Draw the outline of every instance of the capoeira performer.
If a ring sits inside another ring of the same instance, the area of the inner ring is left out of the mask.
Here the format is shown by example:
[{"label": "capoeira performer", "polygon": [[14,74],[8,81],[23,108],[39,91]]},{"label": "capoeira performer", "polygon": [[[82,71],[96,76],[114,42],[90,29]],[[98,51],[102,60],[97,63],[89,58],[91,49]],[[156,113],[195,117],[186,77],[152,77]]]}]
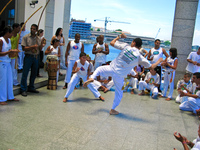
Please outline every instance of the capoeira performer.
[{"label": "capoeira performer", "polygon": [[95,78],[100,75],[101,76],[111,76],[114,82],[115,87],[115,97],[113,103],[112,109],[110,111],[111,116],[112,115],[116,115],[120,113],[114,109],[119,105],[123,95],[122,85],[123,86],[124,77],[125,77],[130,73],[131,69],[139,64],[147,68],[155,68],[159,63],[163,61],[162,57],[154,64],[151,65],[148,60],[143,57],[139,52],[139,48],[140,48],[142,44],[142,40],[139,38],[134,39],[131,44],[131,46],[126,43],[120,43],[118,40],[121,38],[126,38],[126,34],[122,34],[117,37],[111,41],[110,45],[111,45],[116,48],[122,50],[117,57],[112,61],[110,65],[102,66],[98,67],[91,76],[91,78],[84,83],[84,87],[85,86],[94,81]]},{"label": "capoeira performer", "polygon": [[162,97],[166,97],[167,92],[168,88],[169,85],[170,87],[168,97],[168,98],[164,99],[168,101],[172,99],[172,98],[174,87],[175,72],[178,64],[177,51],[177,49],[175,48],[170,48],[169,53],[170,53],[170,57],[168,57],[166,61],[161,63],[161,66],[164,66],[165,70],[164,79],[164,88],[162,92]]},{"label": "capoeira performer", "polygon": [[65,80],[65,84],[63,88],[64,89],[66,89],[68,85],[69,81],[70,82],[72,71],[72,69],[76,61],[79,60],[79,56],[81,52],[84,52],[84,47],[83,43],[80,42],[80,34],[76,33],[78,34],[75,34],[75,40],[68,43],[65,55],[65,64],[67,68],[66,73]]},{"label": "capoeira performer", "polygon": [[109,49],[108,44],[104,43],[104,36],[102,35],[101,34],[98,38],[98,43],[94,44],[92,51],[93,54],[95,54],[95,60],[94,58],[95,62],[94,67],[95,69],[100,66],[103,66],[101,65],[106,63],[106,55],[110,54],[109,53]]},{"label": "capoeira performer", "polygon": [[[77,83],[80,79],[81,78],[82,78],[84,82],[89,78],[90,71],[89,67],[89,63],[86,60],[86,55],[83,51],[80,55],[80,59],[76,61],[73,67],[73,68],[72,72],[74,73],[69,83],[65,97],[63,100],[63,102],[67,102],[69,96],[73,91]],[[94,95],[95,97],[100,99],[100,100],[104,101],[104,99],[96,88],[93,83],[89,84],[87,86]]]},{"label": "capoeira performer", "polygon": [[[163,55],[165,55],[166,59],[165,59],[166,61],[169,56],[165,49],[164,49],[161,47],[160,46],[161,41],[158,39],[156,39],[154,43],[155,44],[154,48],[153,48],[149,51],[147,59],[150,61],[151,61],[152,64],[156,62],[158,62],[156,61],[160,58],[163,58]],[[157,67],[157,73],[158,73],[160,77],[160,82],[162,79],[162,68],[160,63]],[[158,89],[159,91],[160,92],[161,92],[160,85]]]},{"label": "capoeira performer", "polygon": [[20,101],[14,97],[13,90],[13,81],[11,65],[10,63],[11,61],[10,57],[7,55],[19,52],[19,50],[15,49],[11,49],[11,43],[10,39],[12,35],[12,31],[11,27],[5,27],[3,31],[3,37],[0,37],[0,105],[7,105],[6,101],[9,100]]},{"label": "capoeira performer", "polygon": [[193,82],[195,82],[197,86],[195,91],[194,94],[186,93],[182,91],[180,91],[180,97],[187,96],[187,100],[179,105],[180,110],[187,111],[192,111],[195,115],[196,113],[196,109],[197,111],[200,107],[200,74],[199,72],[195,72],[197,73],[194,73],[192,78]]},{"label": "capoeira performer", "polygon": [[140,81],[139,84],[139,90],[143,90],[142,91],[139,95],[145,95],[145,94],[144,90],[147,89],[151,91],[152,93],[152,97],[153,99],[157,99],[158,93],[158,88],[160,84],[160,77],[158,73],[156,73],[156,68],[152,68],[151,67],[150,72],[147,73],[145,77],[144,81]]},{"label": "capoeira performer", "polygon": [[[192,95],[193,91],[193,84],[190,79],[191,79],[191,74],[189,73],[185,73],[184,78],[183,80],[178,81],[177,86],[177,90],[179,94],[180,92],[180,91],[184,91],[186,93],[191,93]],[[180,94],[176,97],[176,98],[175,102],[178,103],[182,103],[182,98],[184,97],[180,97]]]}]

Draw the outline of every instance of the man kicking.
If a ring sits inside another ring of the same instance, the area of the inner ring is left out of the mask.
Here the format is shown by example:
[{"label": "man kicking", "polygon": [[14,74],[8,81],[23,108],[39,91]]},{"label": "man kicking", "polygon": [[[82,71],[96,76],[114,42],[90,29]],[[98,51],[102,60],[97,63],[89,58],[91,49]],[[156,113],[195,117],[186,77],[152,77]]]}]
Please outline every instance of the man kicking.
[{"label": "man kicking", "polygon": [[142,56],[139,52],[139,48],[140,49],[142,44],[142,40],[139,38],[134,39],[131,44],[131,45],[126,44],[128,43],[124,43],[117,41],[121,38],[126,38],[126,35],[122,33],[122,34],[117,37],[111,41],[110,45],[120,50],[122,50],[116,58],[112,61],[110,65],[102,66],[98,67],[91,76],[84,84],[83,86],[87,86],[89,83],[93,82],[96,77],[100,75],[101,76],[111,76],[114,82],[115,87],[115,97],[113,103],[112,109],[110,111],[111,116],[112,115],[116,115],[120,113],[114,109],[119,105],[123,95],[122,85],[123,86],[124,77],[125,77],[130,73],[131,69],[138,65],[139,64],[145,67],[146,68],[155,68],[159,63],[163,61],[162,57],[155,63],[154,64],[150,64],[148,60]]}]

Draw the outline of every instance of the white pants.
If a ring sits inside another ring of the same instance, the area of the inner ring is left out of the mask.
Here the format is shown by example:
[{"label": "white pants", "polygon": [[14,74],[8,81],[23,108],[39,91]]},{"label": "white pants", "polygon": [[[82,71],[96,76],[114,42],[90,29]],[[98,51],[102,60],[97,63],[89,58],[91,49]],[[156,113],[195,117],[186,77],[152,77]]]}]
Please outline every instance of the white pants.
[{"label": "white pants", "polygon": [[72,70],[74,65],[76,61],[77,60],[68,60],[68,66],[66,70],[65,81],[64,79],[65,83],[69,83],[71,78]]},{"label": "white pants", "polygon": [[5,102],[5,101],[14,99],[13,88],[13,81],[12,72],[11,65],[10,63],[0,62],[0,102]]},{"label": "white pants", "polygon": [[113,80],[109,81],[107,84],[99,82],[100,81],[94,80],[94,81],[93,83],[98,90],[100,88],[100,86],[104,86],[105,87],[109,90],[111,89],[112,86],[113,88],[114,84]]},{"label": "white pants", "polygon": [[16,85],[14,86],[19,85],[19,83],[17,79],[17,75],[18,75],[17,69],[15,69],[15,59],[11,59],[11,65],[13,78],[13,85]]},{"label": "white pants", "polygon": [[188,97],[187,99],[188,100],[184,102],[179,105],[179,108],[184,111],[191,111],[196,114],[196,110],[200,108],[200,99],[198,98],[196,99],[192,97]]},{"label": "white pants", "polygon": [[115,89],[115,97],[113,103],[112,109],[115,109],[120,103],[123,96],[123,92],[122,88],[124,79],[125,78],[121,77],[114,72],[111,68],[110,65],[104,65],[106,66],[101,66],[97,68],[91,76],[91,78],[96,79],[97,75],[98,77],[99,75],[104,77],[111,76],[113,80],[114,84],[116,88]]},{"label": "white pants", "polygon": [[[180,93],[176,98],[176,100],[174,100],[178,103],[180,103],[184,102],[187,97],[188,96],[180,97]],[[187,91],[185,90],[182,91],[185,93],[187,93]]]},{"label": "white pants", "polygon": [[25,55],[23,49],[22,51],[22,47],[20,43],[18,47],[21,52],[18,53],[18,69],[23,69],[23,62]]},{"label": "white pants", "polygon": [[63,46],[59,46],[60,48],[60,68],[63,69],[67,69],[66,65],[65,67],[64,53]]},{"label": "white pants", "polygon": [[150,91],[154,94],[152,95],[158,95],[158,87],[155,87],[157,86],[147,84],[145,81],[139,81],[139,90],[145,90],[145,88],[149,90],[152,90]]},{"label": "white pants", "polygon": [[129,81],[129,85],[127,85],[132,87],[132,89],[137,89],[137,87],[138,79],[136,78],[132,78],[131,76],[131,79]]},{"label": "white pants", "polygon": [[[174,81],[175,75],[175,71],[173,71],[173,77],[171,71],[168,75],[168,72],[165,72],[164,77],[164,88],[162,92],[162,94],[165,98],[167,93],[168,87],[169,85],[170,87],[168,97],[168,98],[172,98],[174,87]],[[170,84],[170,80],[172,76],[172,81]]]},{"label": "white pants", "polygon": [[[72,77],[68,85],[67,91],[65,97],[68,98],[69,96],[73,91],[77,83],[81,77],[79,77],[79,74],[78,76],[76,72]],[[99,92],[96,88],[94,84],[92,83],[91,83],[87,86],[89,89],[97,99],[99,97],[101,96]],[[82,78],[84,82],[87,81],[87,76],[83,77],[85,78]]]},{"label": "white pants", "polygon": [[96,62],[96,60],[94,65],[95,71],[99,66],[103,66],[101,65],[107,63],[105,62]]}]

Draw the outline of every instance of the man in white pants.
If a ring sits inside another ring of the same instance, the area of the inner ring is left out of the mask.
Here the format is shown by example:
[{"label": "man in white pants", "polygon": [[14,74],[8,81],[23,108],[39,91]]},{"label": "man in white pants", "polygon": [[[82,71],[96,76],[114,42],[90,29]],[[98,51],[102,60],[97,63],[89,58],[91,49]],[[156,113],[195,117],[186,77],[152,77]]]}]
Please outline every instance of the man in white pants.
[{"label": "man in white pants", "polygon": [[111,41],[110,45],[118,49],[122,50],[117,57],[112,61],[110,65],[102,66],[98,67],[91,76],[91,78],[85,82],[83,86],[85,86],[94,81],[95,78],[100,75],[101,76],[111,76],[114,82],[116,88],[115,89],[115,97],[113,103],[112,109],[110,111],[111,116],[112,115],[116,115],[120,113],[114,109],[119,105],[123,95],[122,85],[123,86],[124,77],[125,77],[130,73],[131,69],[139,64],[140,64],[147,68],[155,68],[163,59],[161,58],[154,64],[151,65],[147,59],[142,56],[139,52],[139,48],[140,48],[142,44],[142,40],[139,38],[134,39],[131,44],[131,46],[126,43],[120,43],[118,40],[121,38],[126,38],[126,34],[122,34],[117,37]]},{"label": "man in white pants", "polygon": [[66,71],[65,81],[65,85],[64,85],[63,89],[66,89],[67,88],[67,84],[70,82],[72,71],[72,69],[75,63],[79,58],[80,53],[83,52],[84,52],[84,47],[83,43],[80,42],[80,34],[77,33],[75,36],[75,40],[68,43],[65,55],[65,64],[67,68]]},{"label": "man in white pants", "polygon": [[139,90],[143,90],[142,91],[139,95],[145,95],[145,94],[144,90],[146,89],[151,90],[152,94],[153,94],[152,97],[153,99],[157,99],[158,93],[158,88],[160,84],[160,77],[158,73],[156,73],[156,68],[152,68],[151,67],[150,72],[147,73],[145,77],[144,81],[140,81],[139,84]]},{"label": "man in white pants", "polygon": [[[65,97],[63,100],[63,102],[67,102],[69,96],[73,91],[77,83],[80,79],[81,78],[84,80],[82,81],[86,81],[89,76],[90,72],[89,66],[89,62],[86,61],[86,55],[83,51],[80,55],[80,59],[76,61],[73,67],[73,71],[72,72],[74,73],[69,83]],[[104,101],[104,99],[96,88],[94,84],[92,83],[90,84],[87,85],[87,86],[96,98],[98,98],[103,101]]]},{"label": "man in white pants", "polygon": [[101,65],[106,63],[106,55],[110,54],[109,53],[109,49],[108,44],[104,43],[104,36],[102,35],[101,34],[98,38],[98,42],[95,44],[94,45],[92,51],[93,54],[95,54],[95,60],[94,58],[95,62],[94,67],[95,69],[100,66],[103,66]]},{"label": "man in white pants", "polygon": [[192,78],[193,82],[195,82],[197,86],[195,91],[194,94],[188,93],[190,92],[186,93],[184,91],[180,91],[180,97],[187,96],[187,100],[179,105],[180,110],[187,111],[191,111],[195,114],[196,114],[196,110],[200,109],[200,74],[199,72],[195,72],[197,73],[194,73]]}]

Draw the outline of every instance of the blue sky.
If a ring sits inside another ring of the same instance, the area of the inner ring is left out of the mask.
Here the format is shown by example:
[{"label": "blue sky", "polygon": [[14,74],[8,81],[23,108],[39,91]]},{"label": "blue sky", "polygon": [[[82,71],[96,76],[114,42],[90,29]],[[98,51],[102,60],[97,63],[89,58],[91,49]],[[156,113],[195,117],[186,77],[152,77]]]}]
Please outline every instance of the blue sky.
[{"label": "blue sky", "polygon": [[[99,27],[104,27],[104,21],[98,21],[94,22],[94,19],[99,19],[104,20],[106,16],[112,21],[129,22],[130,24],[117,23],[111,22],[107,24],[107,29],[111,30],[120,29],[129,32],[134,35],[142,36],[146,36],[155,38],[158,33],[157,38],[164,40],[171,40],[171,38],[173,23],[175,7],[176,0],[71,0],[71,18],[85,20],[90,23],[94,26]],[[199,3],[197,16],[194,35],[193,41],[193,45],[200,45],[200,3]],[[159,34],[158,31],[159,29],[161,28]]]}]

